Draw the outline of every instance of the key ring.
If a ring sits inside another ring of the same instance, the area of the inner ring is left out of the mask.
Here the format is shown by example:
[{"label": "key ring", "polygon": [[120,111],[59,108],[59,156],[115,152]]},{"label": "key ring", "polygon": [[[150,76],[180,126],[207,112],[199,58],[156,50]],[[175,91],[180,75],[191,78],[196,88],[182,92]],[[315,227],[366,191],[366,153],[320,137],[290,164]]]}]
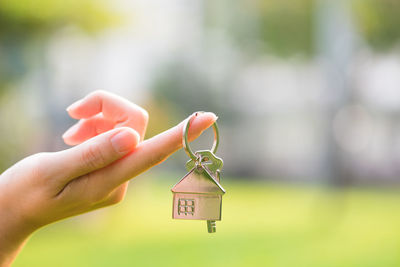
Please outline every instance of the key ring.
[{"label": "key ring", "polygon": [[[195,112],[195,113],[191,115],[187,120],[186,118],[185,124],[183,128],[183,132],[182,145],[189,157],[195,161],[199,158],[194,154],[189,145],[188,136],[188,132],[190,125],[190,123],[194,117],[196,117],[199,112]],[[219,132],[218,127],[216,122],[214,122],[212,126],[213,126],[214,136],[214,140],[213,145],[211,151],[215,154],[217,150],[219,143]]]}]

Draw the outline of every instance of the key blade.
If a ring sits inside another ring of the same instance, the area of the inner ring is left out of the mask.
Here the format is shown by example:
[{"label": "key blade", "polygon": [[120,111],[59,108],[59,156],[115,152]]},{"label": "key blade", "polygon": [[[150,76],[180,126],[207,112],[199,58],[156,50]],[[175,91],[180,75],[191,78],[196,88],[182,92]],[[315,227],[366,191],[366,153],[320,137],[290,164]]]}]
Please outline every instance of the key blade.
[{"label": "key blade", "polygon": [[208,233],[215,233],[216,231],[216,222],[212,220],[207,220],[207,225]]}]

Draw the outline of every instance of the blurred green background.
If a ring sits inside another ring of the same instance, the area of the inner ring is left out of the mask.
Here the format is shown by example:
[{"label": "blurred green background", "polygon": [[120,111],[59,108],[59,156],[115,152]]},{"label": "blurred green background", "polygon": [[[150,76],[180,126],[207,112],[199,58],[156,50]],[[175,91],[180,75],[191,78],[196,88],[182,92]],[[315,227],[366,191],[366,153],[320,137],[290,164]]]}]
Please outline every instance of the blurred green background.
[{"label": "blurred green background", "polygon": [[324,190],[309,186],[296,187],[270,183],[266,184],[251,184],[239,181],[232,182],[230,178],[225,176],[225,186],[228,191],[223,200],[223,220],[217,223],[217,233],[208,235],[205,221],[172,221],[171,216],[171,199],[170,184],[165,181],[166,177],[173,179],[180,176],[165,177],[165,173],[159,173],[157,178],[145,175],[132,181],[127,198],[119,205],[49,226],[41,230],[33,236],[16,262],[15,266],[185,266],[367,266],[396,266],[400,264],[399,248],[400,229],[399,231],[400,215],[395,211],[400,203],[399,190],[387,190],[379,192],[369,189]]},{"label": "blurred green background", "polygon": [[[400,168],[400,2],[393,0],[228,0],[139,0],[21,1],[1,0],[0,5],[0,161],[0,173],[27,155],[43,151],[56,151],[68,148],[61,140],[61,134],[75,122],[66,115],[65,108],[74,101],[97,89],[107,90],[123,96],[147,109],[151,115],[147,138],[171,127],[196,110],[214,111],[219,117],[221,144],[217,155],[225,160],[221,184],[228,190],[223,202],[223,220],[217,223],[217,234],[207,234],[205,222],[171,220],[171,188],[184,174],[185,154],[181,151],[162,164],[133,180],[126,198],[121,204],[53,224],[35,233],[15,262],[14,266],[295,266],[400,266],[399,186]],[[211,133],[207,132],[193,146],[204,149],[210,145]]]}]

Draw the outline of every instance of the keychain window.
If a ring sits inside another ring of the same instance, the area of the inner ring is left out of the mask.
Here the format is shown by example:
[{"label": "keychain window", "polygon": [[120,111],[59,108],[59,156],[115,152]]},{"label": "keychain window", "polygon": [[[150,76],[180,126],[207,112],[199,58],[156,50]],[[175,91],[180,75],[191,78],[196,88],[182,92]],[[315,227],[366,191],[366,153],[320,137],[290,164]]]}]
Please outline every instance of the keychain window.
[{"label": "keychain window", "polygon": [[184,213],[185,215],[189,215],[187,214],[193,215],[195,211],[195,203],[194,199],[179,199],[179,203],[178,212],[179,214]]}]

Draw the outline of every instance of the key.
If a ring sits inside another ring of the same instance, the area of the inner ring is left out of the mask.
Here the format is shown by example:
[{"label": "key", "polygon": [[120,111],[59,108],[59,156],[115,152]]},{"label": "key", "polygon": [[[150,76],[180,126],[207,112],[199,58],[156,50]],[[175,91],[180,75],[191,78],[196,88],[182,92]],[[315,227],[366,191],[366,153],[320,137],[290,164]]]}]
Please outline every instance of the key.
[{"label": "key", "polygon": [[[218,171],[222,168],[223,164],[223,160],[220,158],[214,155],[215,154],[208,150],[203,150],[195,152],[196,157],[201,157],[201,162],[203,166],[207,167],[207,168],[210,172],[214,173]],[[186,167],[187,171],[189,171],[195,167],[195,160],[191,159],[186,163]]]},{"label": "key", "polygon": [[223,160],[215,155],[219,140],[217,124],[215,122],[213,126],[215,135],[214,144],[211,150],[201,150],[193,153],[190,148],[187,139],[187,132],[189,128],[191,119],[194,117],[192,115],[186,122],[183,133],[183,145],[185,150],[191,159],[185,164],[188,172],[171,190],[173,194],[173,208],[172,215],[173,219],[202,220],[206,220],[208,232],[212,233],[216,232],[216,221],[221,219],[222,196],[225,194],[225,190],[220,183],[220,172],[223,165]]}]

